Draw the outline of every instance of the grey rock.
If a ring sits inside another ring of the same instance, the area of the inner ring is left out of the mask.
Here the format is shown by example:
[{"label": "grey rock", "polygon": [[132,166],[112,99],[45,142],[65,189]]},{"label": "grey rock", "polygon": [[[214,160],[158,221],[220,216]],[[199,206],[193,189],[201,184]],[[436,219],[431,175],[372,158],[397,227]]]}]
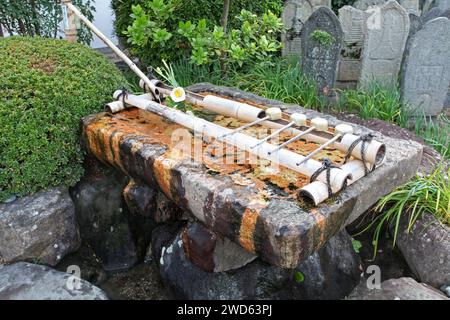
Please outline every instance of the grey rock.
[{"label": "grey rock", "polygon": [[318,6],[324,6],[331,7],[331,0],[287,0],[283,8],[282,20],[287,32],[282,34],[282,41],[284,45],[282,54],[285,56],[294,56],[301,57],[301,38],[300,38],[304,24]]},{"label": "grey rock", "polygon": [[28,263],[20,262],[12,265],[0,266],[0,300],[108,300],[107,296],[103,292],[103,291],[84,280],[76,279],[68,273],[60,272],[44,266]]},{"label": "grey rock", "polygon": [[450,86],[449,88],[449,92],[447,93],[446,100],[444,102],[444,107],[446,108],[450,108]]},{"label": "grey rock", "polygon": [[184,251],[188,259],[195,265],[208,272],[222,272],[241,268],[257,258],[256,256],[250,253],[236,243],[209,230],[199,223],[195,222],[191,222],[183,229],[183,245]]},{"label": "grey rock", "polygon": [[450,0],[435,0],[434,5],[443,11],[450,9]]},{"label": "grey rock", "polygon": [[441,16],[441,17],[445,17],[449,19],[450,19],[450,9],[449,9],[445,11],[444,11]]},{"label": "grey rock", "polygon": [[81,236],[93,249],[96,254],[101,261],[104,269],[110,271],[121,270],[129,268],[136,264],[139,260],[139,253],[135,243],[129,221],[125,213],[126,207],[122,194],[123,191],[128,182],[128,178],[111,169],[101,166],[93,162],[92,166],[97,166],[96,173],[94,174],[87,173],[85,177],[70,191],[75,204],[77,219],[79,223]]},{"label": "grey rock", "polygon": [[450,66],[447,61],[450,61],[450,19],[439,17],[428,22],[412,37],[404,63],[404,71],[401,78],[401,90],[403,98],[413,110],[417,110],[427,115],[436,115],[441,112],[447,95],[450,82]]},{"label": "grey rock", "polygon": [[[159,242],[160,248],[153,248],[153,252],[160,253],[154,258],[159,262],[161,275],[166,285],[177,298],[188,299],[220,299],[225,300],[234,299],[337,299],[345,297],[360,281],[359,260],[353,250],[349,236],[344,232],[329,241],[318,253],[301,263],[297,270],[285,269],[269,265],[258,259],[239,269],[226,272],[206,272],[191,263],[185,254],[183,238],[180,234],[170,241]],[[304,277],[304,281],[300,283],[295,282],[295,272],[301,272]],[[168,234],[163,232],[158,234],[168,238]]]},{"label": "grey rock", "polygon": [[3,201],[3,203],[7,203],[6,204],[14,202],[16,199],[17,201],[17,196],[15,195],[13,195],[7,199]]},{"label": "grey rock", "polygon": [[404,257],[410,268],[418,278],[421,281],[438,288],[443,286],[450,285],[450,228],[439,223],[431,214],[427,214],[422,219],[418,220],[412,228],[410,233],[406,233],[407,223],[405,218],[402,222],[401,227],[397,240],[397,245]]},{"label": "grey rock", "polygon": [[346,231],[342,231],[327,242],[323,248],[300,263],[296,270],[304,276],[304,281],[294,285],[293,292],[294,299],[341,299],[349,294],[360,281],[361,277],[360,260],[353,247],[351,238]]},{"label": "grey rock", "polygon": [[347,299],[354,300],[450,300],[440,292],[433,288],[421,283],[416,282],[413,278],[390,279],[381,283],[381,289],[368,289],[364,280],[351,294]]},{"label": "grey rock", "polygon": [[362,88],[367,88],[371,82],[376,81],[386,85],[395,85],[400,69],[404,50],[409,32],[410,24],[408,14],[396,1],[391,0],[377,10],[373,9],[370,13],[367,24],[363,54],[362,55],[362,68],[359,86]]},{"label": "grey rock", "polygon": [[[340,23],[338,19],[331,9],[324,7],[320,7],[314,12],[306,22],[301,36],[303,52],[302,67],[305,74],[316,81],[319,92],[327,94],[330,90],[334,88],[337,72],[337,65],[342,47],[343,33]],[[314,38],[314,32],[319,31],[328,33],[332,38],[332,43],[324,43]]]},{"label": "grey rock", "polygon": [[22,261],[37,261],[43,264],[53,266],[60,262],[65,255],[75,251],[79,247],[80,239],[78,228],[75,217],[74,205],[67,190],[62,188],[39,191],[33,195],[21,198],[9,204],[0,204],[0,262],[7,263]]},{"label": "grey rock", "polygon": [[441,288],[441,292],[442,290],[449,298],[450,296],[450,285],[448,286],[444,286]]},{"label": "grey rock", "polygon": [[441,16],[443,13],[444,12],[440,9],[436,7],[432,8],[427,12],[421,16],[422,21],[424,24],[436,18]]}]

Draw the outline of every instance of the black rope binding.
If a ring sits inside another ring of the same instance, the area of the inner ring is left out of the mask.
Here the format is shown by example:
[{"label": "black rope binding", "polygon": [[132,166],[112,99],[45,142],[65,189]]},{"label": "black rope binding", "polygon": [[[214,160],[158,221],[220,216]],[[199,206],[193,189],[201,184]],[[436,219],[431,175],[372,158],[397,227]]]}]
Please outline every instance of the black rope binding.
[{"label": "black rope binding", "polygon": [[344,159],[344,163],[345,165],[348,161],[355,147],[360,143],[362,143],[361,148],[361,159],[363,163],[364,167],[365,176],[369,173],[375,170],[375,162],[373,165],[372,170],[369,170],[365,156],[366,156],[366,150],[367,144],[371,142],[375,136],[371,133],[369,133],[361,136],[353,142],[350,146]]},{"label": "black rope binding", "polygon": [[[331,185],[331,169],[335,168],[336,169],[340,169],[339,167],[335,165],[327,158],[325,158],[322,162],[322,166],[317,171],[313,173],[310,179],[311,183],[317,180],[317,179],[322,172],[326,171],[326,182],[327,184],[329,198],[333,196],[333,193]],[[347,185],[347,181],[346,179],[343,189],[345,189]]]},{"label": "black rope binding", "polygon": [[128,106],[125,100],[126,99],[128,98],[128,90],[127,92],[126,88],[122,88],[121,91],[121,92],[117,98],[117,100],[118,100],[122,99],[121,100],[123,104],[124,108],[128,108]]}]

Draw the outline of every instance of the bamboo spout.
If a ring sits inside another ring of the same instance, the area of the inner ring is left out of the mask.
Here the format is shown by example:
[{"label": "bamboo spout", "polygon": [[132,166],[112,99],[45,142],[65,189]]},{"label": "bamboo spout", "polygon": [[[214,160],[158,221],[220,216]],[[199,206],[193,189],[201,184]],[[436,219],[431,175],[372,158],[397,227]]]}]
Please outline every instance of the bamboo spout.
[{"label": "bamboo spout", "polygon": [[[267,143],[262,143],[258,148],[254,149],[250,148],[261,140],[257,139],[239,132],[233,135],[230,139],[226,139],[226,143],[265,159],[281,165],[298,172],[306,176],[311,177],[322,165],[319,161],[312,160],[301,167],[295,165],[305,157],[301,155],[285,149],[280,150],[272,155],[270,151],[274,150],[277,146]],[[176,109],[170,108],[153,101],[133,95],[129,94],[124,99],[125,103],[141,109],[155,113],[167,119],[194,131],[194,132],[216,139],[231,132],[232,130],[182,112]],[[333,192],[339,192],[346,184],[346,182],[351,176],[348,172],[334,167],[330,172],[330,179]],[[318,180],[326,182],[326,172],[319,175]],[[114,95],[115,100],[120,96],[121,91],[117,91]]]}]

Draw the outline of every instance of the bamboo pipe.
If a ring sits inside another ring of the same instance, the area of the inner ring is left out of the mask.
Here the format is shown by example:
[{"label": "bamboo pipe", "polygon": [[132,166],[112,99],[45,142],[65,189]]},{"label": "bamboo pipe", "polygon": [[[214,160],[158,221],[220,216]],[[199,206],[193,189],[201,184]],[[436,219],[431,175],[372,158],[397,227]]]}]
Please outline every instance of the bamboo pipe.
[{"label": "bamboo pipe", "polygon": [[[320,181],[315,181],[300,189],[298,196],[309,200],[313,202],[316,206],[323,202],[329,198],[328,189],[326,182]],[[353,160],[341,166],[341,169],[347,172],[352,176],[351,179],[347,180],[348,185],[352,184],[363,177],[364,177],[365,173],[364,165],[362,161],[357,160]],[[370,171],[374,166],[369,164],[369,169]]]},{"label": "bamboo pipe", "polygon": [[[178,110],[164,106],[156,102],[129,94],[124,99],[125,103],[141,109],[155,113],[167,119],[194,131],[194,132],[206,135],[213,138],[217,138],[231,132],[232,130],[182,112]],[[227,143],[260,157],[279,164],[285,167],[289,168],[306,176],[311,177],[316,171],[322,167],[321,163],[314,160],[308,161],[308,163],[301,167],[297,167],[296,163],[302,160],[303,156],[285,149],[281,150],[273,155],[267,154],[277,146],[268,143],[264,143],[257,149],[250,148],[260,140],[238,132],[233,135],[233,139],[226,139]],[[338,168],[333,168],[330,172],[332,192],[339,192],[350,177],[349,173]],[[318,178],[319,181],[326,181],[326,173],[321,173]],[[117,90],[113,95],[116,100],[122,92]]]},{"label": "bamboo pipe", "polygon": [[156,96],[160,96],[160,91],[154,84],[136,65],[133,61],[129,58],[113,43],[93,24],[73,5],[71,0],[62,0],[62,3],[82,21],[83,21],[90,30],[95,34],[109,47],[110,47],[117,56],[124,61],[137,76],[142,79],[147,86],[152,92]]},{"label": "bamboo pipe", "polygon": [[[208,95],[204,97],[194,93],[188,92],[187,101],[192,104],[198,106],[215,113],[223,115],[237,118],[244,121],[251,122],[255,121],[263,117],[264,110],[247,104],[224,98],[212,95]],[[375,140],[366,144],[366,153],[365,158],[367,162],[379,166],[384,160],[386,152],[385,145]],[[296,136],[288,142],[292,142],[301,138],[316,143],[322,144],[327,143],[330,139],[313,134],[314,128],[311,127],[303,131],[293,128],[287,128],[282,130]],[[334,147],[342,152],[347,153],[350,146],[359,136],[353,135],[349,135],[340,142],[338,141],[334,142]],[[259,124],[278,130],[283,128],[287,125],[272,121],[264,121]],[[354,148],[351,155],[357,159],[362,160],[361,143]],[[140,86],[145,90],[144,82],[140,82]],[[170,86],[164,86],[170,93]],[[289,143],[284,143],[283,146]],[[276,152],[277,150],[272,151]]]},{"label": "bamboo pipe", "polygon": [[[376,140],[372,140],[372,141],[366,144],[366,153],[365,158],[368,163],[373,164],[375,163],[378,167],[382,164],[385,158],[386,152],[386,148],[384,144]],[[346,154],[352,142],[359,138],[359,136],[348,134],[340,142],[338,141],[334,143],[334,147],[338,150]],[[309,133],[302,136],[302,138],[308,141],[320,144],[328,143],[329,139],[328,138],[320,136],[310,133]],[[282,128],[285,125],[280,123],[269,121],[267,121],[260,124],[274,129]],[[355,158],[359,160],[363,159],[362,158],[361,151],[361,142],[354,149],[351,154]],[[295,128],[291,128],[286,130],[286,132],[292,135],[298,135],[304,132]]]},{"label": "bamboo pipe", "polygon": [[296,165],[301,165],[306,162],[312,158],[317,154],[328,147],[336,142],[340,139],[346,134],[352,134],[354,129],[350,126],[345,124],[340,124],[335,127],[335,136],[331,139],[309,154],[299,163]]}]

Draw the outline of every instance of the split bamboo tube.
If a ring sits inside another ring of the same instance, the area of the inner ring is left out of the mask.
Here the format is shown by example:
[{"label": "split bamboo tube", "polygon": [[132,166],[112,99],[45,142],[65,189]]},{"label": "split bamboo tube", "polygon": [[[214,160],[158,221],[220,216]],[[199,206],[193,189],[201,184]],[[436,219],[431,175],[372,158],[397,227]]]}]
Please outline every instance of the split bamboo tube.
[{"label": "split bamboo tube", "polygon": [[[212,95],[208,95],[204,97],[196,94],[187,94],[187,101],[192,104],[198,106],[215,113],[236,118],[243,121],[252,122],[265,116],[264,110],[247,104],[224,98]],[[385,155],[385,145],[375,140],[366,144],[365,160],[369,163],[379,165],[384,161]],[[333,142],[333,147],[345,153],[347,153],[351,144],[360,137],[354,135],[347,135],[340,141]],[[302,138],[311,142],[323,144],[329,142],[328,138],[316,135],[312,132],[304,135]],[[260,124],[278,130],[287,124],[271,121],[265,121]],[[362,154],[361,149],[362,143],[359,143],[352,152],[353,157],[360,160],[362,159]],[[284,131],[293,135],[299,135],[304,131],[294,128],[288,128]],[[141,88],[145,89],[144,82],[140,81]],[[167,86],[165,91],[170,91]]]},{"label": "split bamboo tube", "polygon": [[[215,124],[202,119],[165,106],[158,103],[144,98],[129,94],[125,98],[121,97],[121,91],[115,91],[114,98],[124,99],[125,103],[141,109],[155,113],[167,119],[194,131],[208,136],[214,138],[218,138],[227,134],[233,130]],[[295,164],[305,158],[301,155],[285,149],[280,150],[272,155],[268,154],[277,147],[268,143],[261,144],[259,148],[255,149],[250,148],[260,140],[239,132],[224,141],[229,144],[268,160],[274,162],[298,172],[306,176],[311,177],[316,171],[322,167],[321,163],[312,159],[300,167]],[[351,176],[348,172],[334,167],[330,172],[332,192],[339,192],[344,186],[346,182]],[[318,180],[326,183],[326,172],[319,175]]]},{"label": "split bamboo tube", "polygon": [[[311,200],[316,206],[329,198],[327,183],[317,180],[303,187],[299,192],[299,196]],[[359,160],[353,160],[341,166],[341,169],[345,171],[353,177],[347,181],[348,185],[350,185],[363,177],[365,173],[364,166],[363,162]],[[371,170],[373,167],[373,165],[368,165],[368,169]]]},{"label": "split bamboo tube", "polygon": [[107,46],[111,48],[118,57],[123,60],[138,77],[143,80],[146,85],[152,92],[155,96],[159,96],[160,92],[153,82],[139,69],[134,62],[130,59],[111,41],[98,29],[73,5],[71,0],[62,0],[63,4],[82,21],[86,24],[86,26],[104,42]]}]

